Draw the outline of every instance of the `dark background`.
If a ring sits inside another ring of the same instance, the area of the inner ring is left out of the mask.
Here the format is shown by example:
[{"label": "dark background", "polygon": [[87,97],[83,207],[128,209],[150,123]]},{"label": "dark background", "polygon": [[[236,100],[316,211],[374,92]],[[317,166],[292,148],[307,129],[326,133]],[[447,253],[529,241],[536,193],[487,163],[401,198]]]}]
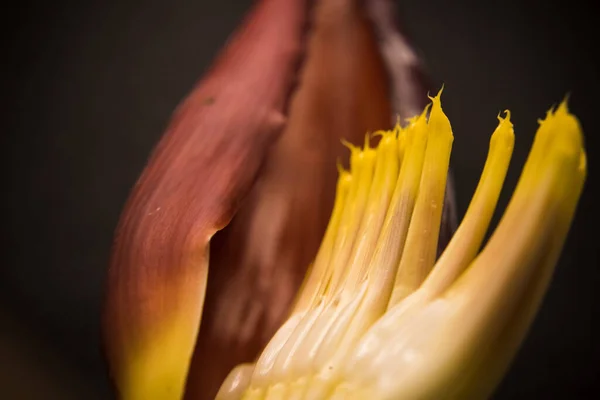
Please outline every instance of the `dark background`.
[{"label": "dark background", "polygon": [[[3,11],[2,111],[1,130],[3,157],[2,224],[3,260],[0,272],[0,391],[2,399],[112,399],[99,344],[99,316],[104,278],[112,236],[122,205],[176,105],[185,96],[249,8],[251,0],[109,1],[19,3],[16,9]],[[598,23],[590,5],[576,0],[560,3],[507,0],[501,2],[401,1],[399,12],[402,22],[418,48],[436,85],[446,84],[445,107],[456,133],[452,164],[456,178],[460,213],[464,212],[484,162],[489,136],[496,124],[496,114],[502,109],[511,108],[517,136],[515,152],[499,208],[504,209],[526,155],[539,117],[571,91],[571,110],[579,116],[586,133],[590,170],[588,180],[572,230],[543,307],[511,371],[498,390],[495,399],[566,398],[587,399],[600,390],[598,333],[593,325],[598,308],[598,242],[592,226],[598,223],[595,168],[597,160],[599,69],[594,36]]]}]

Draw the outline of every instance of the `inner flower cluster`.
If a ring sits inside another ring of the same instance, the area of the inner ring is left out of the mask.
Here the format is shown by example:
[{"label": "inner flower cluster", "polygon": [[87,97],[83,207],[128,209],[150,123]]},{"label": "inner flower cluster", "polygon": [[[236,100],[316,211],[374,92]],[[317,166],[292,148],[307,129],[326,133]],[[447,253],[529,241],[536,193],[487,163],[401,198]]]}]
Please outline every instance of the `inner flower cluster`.
[{"label": "inner flower cluster", "polygon": [[289,316],[254,363],[240,365],[230,373],[216,398],[226,399],[433,399],[485,397],[492,391],[515,354],[541,302],[564,241],[585,179],[586,161],[580,125],[564,102],[555,110],[550,110],[540,125],[526,165],[503,218],[485,247],[480,249],[500,195],[513,150],[514,133],[508,110],[491,137],[488,156],[479,182],[463,221],[442,255],[435,260],[453,135],[451,125],[441,106],[441,90],[420,115],[411,119],[406,127],[396,126],[393,130],[376,132],[380,142],[371,148],[369,135],[361,149],[346,143],[350,150],[350,171],[340,168],[335,204],[321,247],[305,278]]}]

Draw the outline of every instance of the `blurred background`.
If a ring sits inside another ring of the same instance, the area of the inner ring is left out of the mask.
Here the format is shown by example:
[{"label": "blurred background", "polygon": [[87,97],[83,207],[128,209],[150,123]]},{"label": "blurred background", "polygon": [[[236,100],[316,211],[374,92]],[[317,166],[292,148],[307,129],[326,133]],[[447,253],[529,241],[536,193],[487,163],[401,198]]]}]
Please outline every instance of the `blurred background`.
[{"label": "blurred background", "polygon": [[[4,169],[2,240],[5,248],[0,272],[0,399],[113,399],[100,346],[100,313],[106,269],[113,232],[128,194],[179,101],[188,93],[249,8],[252,0],[193,1],[189,0],[72,1],[60,0],[52,2],[21,2],[4,14],[1,135]],[[579,116],[585,131],[590,168],[588,180],[572,230],[545,302],[517,359],[494,399],[566,398],[585,399],[600,391],[598,331],[594,323],[598,312],[600,279],[596,230],[598,224],[595,167],[597,160],[599,65],[596,59],[595,22],[591,2],[494,1],[414,1],[398,1],[399,19],[416,46],[436,87],[446,83],[444,104],[454,128],[455,140],[451,163],[454,172],[460,216],[464,213],[479,176],[499,110],[511,108],[517,136],[513,160],[498,210],[504,209],[530,145],[538,122],[549,107],[571,92],[571,110]]]}]

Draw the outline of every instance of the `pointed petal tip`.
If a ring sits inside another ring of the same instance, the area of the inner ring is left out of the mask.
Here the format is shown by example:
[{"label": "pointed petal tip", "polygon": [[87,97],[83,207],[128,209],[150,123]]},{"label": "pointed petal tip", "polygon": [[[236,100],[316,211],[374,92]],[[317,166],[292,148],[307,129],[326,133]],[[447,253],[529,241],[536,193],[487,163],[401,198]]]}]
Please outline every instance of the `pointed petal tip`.
[{"label": "pointed petal tip", "polygon": [[570,99],[571,93],[569,92],[567,92],[558,107],[557,112],[560,110],[562,112],[569,113],[569,111],[568,104]]}]

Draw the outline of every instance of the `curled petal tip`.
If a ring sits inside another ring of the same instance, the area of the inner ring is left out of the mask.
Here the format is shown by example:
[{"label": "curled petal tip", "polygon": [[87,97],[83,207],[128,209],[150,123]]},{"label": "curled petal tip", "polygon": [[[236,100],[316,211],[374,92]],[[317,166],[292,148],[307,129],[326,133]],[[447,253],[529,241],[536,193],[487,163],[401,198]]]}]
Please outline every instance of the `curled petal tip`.
[{"label": "curled petal tip", "polygon": [[382,130],[378,130],[370,134],[371,138],[381,137],[382,138],[386,135],[386,131]]},{"label": "curled petal tip", "polygon": [[[511,113],[509,109],[506,109],[506,110],[499,112],[497,118],[500,123],[504,122],[505,121],[508,123],[510,123]],[[504,117],[501,116],[502,113],[504,113]]]},{"label": "curled petal tip", "polygon": [[356,155],[360,153],[361,152],[361,148],[350,142],[344,138],[341,138],[340,141],[344,147],[345,147],[350,150],[351,154],[351,157]]},{"label": "curled petal tip", "polygon": [[441,87],[435,96],[431,96],[428,92],[427,96],[434,104],[437,100],[437,102],[440,102],[441,96],[445,87],[443,83]]}]

